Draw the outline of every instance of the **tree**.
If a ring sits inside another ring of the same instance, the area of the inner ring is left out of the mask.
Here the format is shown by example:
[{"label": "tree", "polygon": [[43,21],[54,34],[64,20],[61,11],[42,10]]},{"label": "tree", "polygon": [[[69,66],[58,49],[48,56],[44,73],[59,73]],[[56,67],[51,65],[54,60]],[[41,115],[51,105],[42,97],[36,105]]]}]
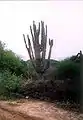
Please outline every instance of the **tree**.
[{"label": "tree", "polygon": [[50,60],[53,43],[53,40],[49,39],[49,45],[50,47],[48,57],[47,63],[45,60],[46,54],[47,39],[47,25],[45,29],[44,24],[44,23],[45,22],[41,21],[41,42],[39,41],[40,29],[40,22],[38,28],[37,30],[37,28],[34,21],[33,22],[33,30],[32,32],[32,28],[30,25],[30,30],[32,38],[33,46],[33,48],[31,42],[31,41],[29,37],[29,35],[27,35],[28,43],[28,45],[27,45],[25,36],[23,33],[24,42],[29,55],[31,61],[34,68],[37,73],[38,77],[39,75],[40,77],[41,78],[45,72],[50,66]]},{"label": "tree", "polygon": [[80,53],[80,110],[83,114],[83,55],[81,50]]}]

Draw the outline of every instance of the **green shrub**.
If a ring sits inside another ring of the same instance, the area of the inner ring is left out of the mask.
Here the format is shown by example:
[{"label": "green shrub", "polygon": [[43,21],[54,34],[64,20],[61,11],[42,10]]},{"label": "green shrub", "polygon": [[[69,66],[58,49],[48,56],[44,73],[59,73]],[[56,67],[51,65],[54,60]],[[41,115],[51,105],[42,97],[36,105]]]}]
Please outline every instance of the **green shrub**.
[{"label": "green shrub", "polygon": [[19,75],[17,71],[18,69],[21,65],[20,59],[11,51],[9,50],[5,50],[1,56],[0,63],[0,70],[6,69],[10,69],[12,73],[14,72],[18,75]]},{"label": "green shrub", "polygon": [[60,62],[57,69],[57,78],[60,80],[64,80],[64,84],[66,84],[65,88],[66,86],[66,91],[67,99],[72,99],[70,100],[78,101],[79,99],[79,91],[80,87],[79,89],[80,85],[80,63],[79,62],[81,61],[77,60],[79,61],[74,61],[73,58],[75,57],[72,57],[68,58],[64,60],[60,61]]},{"label": "green shrub", "polygon": [[0,71],[7,70],[11,71],[11,73],[15,73],[17,76],[22,75],[26,76],[25,75],[25,73],[27,77],[27,75],[26,71],[28,71],[27,66],[27,62],[22,60],[22,59],[18,57],[15,53],[10,50],[5,49],[5,44],[0,41]]},{"label": "green shrub", "polygon": [[19,92],[21,81],[22,77],[21,76],[19,77],[14,74],[11,74],[11,72],[6,70],[1,73],[0,74],[0,95],[4,95],[2,96],[6,95],[8,96],[13,92],[14,93]]},{"label": "green shrub", "polygon": [[79,66],[80,68],[79,63],[74,63],[76,62],[69,60],[71,59],[66,59],[62,61],[61,60],[58,66],[57,72],[57,76],[59,79],[63,79],[64,80],[68,78],[73,79],[74,79],[78,77],[80,72],[80,70]]},{"label": "green shrub", "polygon": [[[56,78],[54,81],[54,79],[50,80],[50,77],[47,81],[41,80],[37,80],[36,77],[36,73],[32,65],[30,60],[26,61],[25,61],[18,57],[15,53],[10,50],[5,49],[5,44],[0,41],[0,98],[5,98],[11,97],[12,93],[21,93],[26,95],[30,95],[34,97],[34,96],[38,98],[43,97],[48,97],[54,99],[56,99],[56,79],[67,81],[65,80],[70,79],[71,84],[71,86],[69,82],[67,85],[67,90],[66,92],[72,96],[75,97],[76,95],[79,91],[79,85],[80,69],[80,65],[79,63],[80,61],[79,56],[78,59],[75,61],[74,62],[75,56],[73,56],[64,60],[60,61],[51,60],[50,62],[52,66],[56,68],[56,69],[55,73],[53,73]],[[59,84],[59,90],[61,91],[62,84]],[[59,92],[57,92],[58,94],[59,97]],[[23,84],[24,86],[21,85]]]}]

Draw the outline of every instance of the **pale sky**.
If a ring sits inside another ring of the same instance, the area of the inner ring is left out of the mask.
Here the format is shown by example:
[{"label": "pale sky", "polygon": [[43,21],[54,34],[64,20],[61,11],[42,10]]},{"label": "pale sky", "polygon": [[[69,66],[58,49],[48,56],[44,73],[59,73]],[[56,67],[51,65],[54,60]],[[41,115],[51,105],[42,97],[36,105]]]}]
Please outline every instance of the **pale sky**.
[{"label": "pale sky", "polygon": [[43,20],[46,25],[47,23],[48,31],[48,38],[50,38],[54,40],[54,44],[53,46],[51,58],[54,59],[62,59],[69,56],[76,54],[81,50],[83,51],[83,2],[81,1],[23,1],[14,1],[10,2],[6,1],[0,1],[0,40],[6,43],[8,47],[8,48],[12,50],[19,55],[23,56],[24,59],[29,59],[29,57],[26,49],[24,43],[22,34],[30,34],[29,30],[29,26],[31,25],[33,20],[37,21],[35,22],[37,23],[42,20]]}]

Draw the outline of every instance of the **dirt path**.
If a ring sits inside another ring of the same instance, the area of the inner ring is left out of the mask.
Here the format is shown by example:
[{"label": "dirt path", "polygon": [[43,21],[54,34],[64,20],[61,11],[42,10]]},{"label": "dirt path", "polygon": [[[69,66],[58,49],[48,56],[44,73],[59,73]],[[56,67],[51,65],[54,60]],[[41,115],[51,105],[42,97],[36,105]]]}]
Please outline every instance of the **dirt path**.
[{"label": "dirt path", "polygon": [[79,116],[77,114],[67,111],[64,110],[56,107],[54,104],[46,102],[29,100],[22,100],[24,99],[16,101],[11,102],[9,101],[10,102],[6,101],[0,101],[0,120],[83,120],[83,118],[81,117],[78,119]]}]

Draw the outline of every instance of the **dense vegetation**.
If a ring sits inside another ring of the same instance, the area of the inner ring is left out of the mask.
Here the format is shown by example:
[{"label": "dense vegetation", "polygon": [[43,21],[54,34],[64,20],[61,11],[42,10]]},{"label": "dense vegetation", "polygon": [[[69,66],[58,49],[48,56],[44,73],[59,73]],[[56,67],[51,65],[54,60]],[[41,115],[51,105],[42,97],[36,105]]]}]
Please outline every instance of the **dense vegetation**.
[{"label": "dense vegetation", "polygon": [[[77,98],[79,98],[79,88],[80,70],[80,61],[78,56],[78,59],[76,61],[74,60],[75,56],[72,56],[68,58],[61,61],[59,61],[51,60],[51,66],[54,68],[56,68],[54,72],[53,71],[54,77],[54,79],[42,80],[37,80],[36,77],[36,73],[31,64],[30,60],[26,61],[25,61],[18,57],[15,53],[10,50],[5,49],[5,44],[0,41],[0,98],[11,97],[17,94],[21,96],[25,96],[28,95],[32,97],[44,99],[48,98],[52,99],[56,99],[63,100],[61,99],[67,100],[67,99],[79,101]],[[52,77],[51,75],[50,77]]]}]

